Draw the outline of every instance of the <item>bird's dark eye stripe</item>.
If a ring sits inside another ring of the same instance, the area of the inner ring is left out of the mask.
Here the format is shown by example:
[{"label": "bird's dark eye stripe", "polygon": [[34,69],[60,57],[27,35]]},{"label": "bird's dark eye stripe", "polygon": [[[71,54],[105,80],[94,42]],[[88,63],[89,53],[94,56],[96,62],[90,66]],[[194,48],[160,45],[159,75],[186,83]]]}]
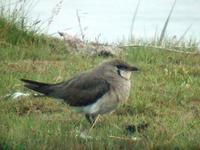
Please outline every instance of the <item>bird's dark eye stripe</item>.
[{"label": "bird's dark eye stripe", "polygon": [[118,68],[117,72],[120,77],[121,75],[120,70]]},{"label": "bird's dark eye stripe", "polygon": [[128,66],[122,65],[117,65],[117,68],[120,69],[127,70],[128,68]]}]

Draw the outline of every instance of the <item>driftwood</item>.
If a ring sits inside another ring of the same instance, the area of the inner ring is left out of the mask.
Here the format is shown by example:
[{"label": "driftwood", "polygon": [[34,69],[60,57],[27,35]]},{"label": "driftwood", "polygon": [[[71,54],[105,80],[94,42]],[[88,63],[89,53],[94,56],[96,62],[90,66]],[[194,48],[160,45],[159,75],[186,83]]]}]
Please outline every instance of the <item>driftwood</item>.
[{"label": "driftwood", "polygon": [[114,45],[102,44],[101,44],[97,42],[91,42],[83,41],[76,37],[77,36],[72,36],[66,33],[60,32],[58,32],[60,36],[62,36],[63,37],[66,44],[70,53],[78,53],[91,56],[118,56],[122,51],[123,50],[119,47]]},{"label": "driftwood", "polygon": [[[200,54],[200,49],[196,50],[198,51],[193,52],[178,50],[176,49],[180,49],[184,47],[178,47],[176,46],[172,48],[163,47],[159,46],[145,45],[114,45],[102,44],[98,42],[91,42],[83,41],[76,37],[77,36],[72,36],[66,33],[60,32],[58,32],[60,36],[62,36],[64,39],[70,53],[72,53],[76,54],[77,53],[92,56],[119,56],[125,47],[143,47],[157,49],[174,52],[186,54],[192,54],[190,55]],[[191,47],[186,47],[186,49],[189,49],[193,47]]]}]

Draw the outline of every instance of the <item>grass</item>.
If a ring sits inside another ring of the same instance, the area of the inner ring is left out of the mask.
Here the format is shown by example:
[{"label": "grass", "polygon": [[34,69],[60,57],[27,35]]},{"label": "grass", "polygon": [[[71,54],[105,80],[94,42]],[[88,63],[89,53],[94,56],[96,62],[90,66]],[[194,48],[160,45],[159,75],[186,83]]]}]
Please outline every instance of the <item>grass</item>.
[{"label": "grass", "polygon": [[[74,112],[65,104],[49,98],[35,97],[24,97],[17,99],[5,98],[5,95],[16,91],[31,92],[24,88],[19,79],[24,78],[53,83],[65,80],[77,73],[92,68],[107,58],[100,57],[89,57],[78,55],[74,55],[67,53],[64,43],[58,39],[39,34],[33,31],[20,28],[18,24],[9,21],[4,17],[0,17],[0,103],[0,149],[17,149],[21,150],[26,149],[125,149],[200,149],[200,65],[200,55],[196,54],[187,54],[161,50],[146,47],[127,48],[123,59],[130,63],[137,65],[142,70],[138,73],[135,73],[132,77],[132,85],[131,92],[128,103],[120,106],[113,114],[104,116],[101,119],[93,129],[89,132],[90,125],[82,115]],[[141,131],[131,132],[126,130],[126,126],[135,125],[139,125],[142,123],[148,123],[149,127]]]},{"label": "grass", "polygon": [[176,2],[176,0],[175,0],[172,6],[168,16],[166,20],[163,28],[161,33],[159,41],[159,45],[162,45],[162,42],[165,36],[165,34],[169,21],[175,6]]}]

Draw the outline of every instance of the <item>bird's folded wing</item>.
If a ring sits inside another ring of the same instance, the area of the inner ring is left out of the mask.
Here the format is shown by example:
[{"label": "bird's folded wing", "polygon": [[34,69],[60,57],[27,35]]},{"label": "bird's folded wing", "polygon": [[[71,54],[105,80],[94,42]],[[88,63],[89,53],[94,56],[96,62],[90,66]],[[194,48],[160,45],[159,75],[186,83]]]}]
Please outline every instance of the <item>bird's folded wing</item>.
[{"label": "bird's folded wing", "polygon": [[87,74],[85,75],[82,74],[81,76],[78,76],[66,82],[65,82],[55,85],[55,87],[53,90],[54,92],[50,95],[57,98],[64,99],[65,102],[72,106],[85,106],[91,104],[95,102],[106,93],[108,92],[110,87],[109,83],[105,80],[101,78],[99,78],[95,76],[87,76]]}]

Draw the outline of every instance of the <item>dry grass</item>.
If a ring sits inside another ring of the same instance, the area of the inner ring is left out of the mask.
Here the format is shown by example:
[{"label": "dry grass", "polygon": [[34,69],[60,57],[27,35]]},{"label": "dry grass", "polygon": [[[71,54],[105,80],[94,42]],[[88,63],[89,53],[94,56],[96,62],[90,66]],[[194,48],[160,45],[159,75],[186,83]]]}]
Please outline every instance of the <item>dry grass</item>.
[{"label": "dry grass", "polygon": [[[200,68],[198,64],[199,60],[199,55],[192,56],[184,54],[174,53],[149,49],[128,49],[128,55],[125,59],[130,62],[139,65],[142,71],[134,75],[132,79],[134,83],[128,103],[120,107],[113,115],[103,116],[93,129],[88,133],[90,126],[81,114],[76,114],[65,104],[46,98],[38,97],[40,98],[31,97],[23,98],[16,100],[1,98],[0,103],[1,117],[1,121],[0,139],[2,147],[6,148],[23,149],[55,149],[77,148],[90,149],[99,148],[97,149],[113,148],[118,149],[123,148],[127,149],[132,148],[139,149],[143,148],[147,149],[162,148],[176,148],[184,149],[199,148],[199,121],[200,111],[199,102]],[[22,78],[28,78],[40,81],[55,83],[69,78],[78,72],[91,68],[103,60],[105,58],[97,57],[96,59],[90,58],[86,59],[80,56],[68,55],[67,59],[51,60],[28,60],[26,59],[18,61],[7,60],[1,66],[1,90],[2,96],[13,91],[26,91],[18,79]],[[150,125],[141,132],[130,132],[126,130],[125,126],[133,124],[137,126],[146,121]]]}]

